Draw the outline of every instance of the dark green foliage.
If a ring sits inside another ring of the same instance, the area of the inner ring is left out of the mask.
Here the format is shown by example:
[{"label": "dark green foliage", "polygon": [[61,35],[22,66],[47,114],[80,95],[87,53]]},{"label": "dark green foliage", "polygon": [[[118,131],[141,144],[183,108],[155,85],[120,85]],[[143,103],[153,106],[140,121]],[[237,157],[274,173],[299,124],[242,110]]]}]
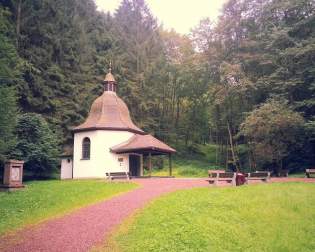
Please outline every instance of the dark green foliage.
[{"label": "dark green foliage", "polygon": [[14,134],[15,126],[16,126],[17,110],[16,98],[15,94],[14,89],[10,87],[0,86],[0,162],[3,162],[7,158],[9,154],[12,150],[16,143],[16,139]]},{"label": "dark green foliage", "polygon": [[13,83],[18,74],[17,68],[18,58],[16,50],[15,45],[14,29],[10,20],[12,14],[8,9],[4,8],[0,5],[0,86],[11,84]]},{"label": "dark green foliage", "polygon": [[[220,145],[226,146],[227,158],[220,163],[229,162],[236,155],[236,163],[240,158],[242,163],[247,163],[248,155],[241,157],[238,152],[238,144],[247,144],[245,139],[238,137],[240,126],[245,117],[245,112],[250,112],[258,105],[262,104],[270,98],[280,101],[284,98],[288,101],[288,106],[301,113],[306,121],[306,130],[299,132],[297,136],[293,136],[304,140],[303,147],[298,150],[290,149],[290,154],[282,160],[285,167],[300,169],[306,166],[315,165],[313,132],[312,121],[315,115],[315,91],[314,87],[315,75],[314,47],[315,31],[314,27],[315,13],[315,3],[311,0],[274,0],[270,1],[252,0],[230,0],[225,5],[217,25],[212,24],[209,20],[204,20],[195,30],[192,35],[195,43],[211,67],[211,91],[214,101],[211,106],[211,124],[213,128],[213,141]],[[273,136],[266,133],[266,138]],[[228,131],[227,123],[231,127]],[[232,134],[232,141],[229,139]]]},{"label": "dark green foliage", "polygon": [[241,126],[241,132],[247,139],[253,155],[253,160],[256,160],[260,161],[258,165],[253,165],[258,171],[267,163],[277,171],[281,170],[283,168],[282,161],[296,150],[300,150],[302,146],[304,136],[302,131],[304,123],[304,120],[302,116],[288,107],[287,103],[274,100],[270,100],[251,112],[246,118],[244,122]]},{"label": "dark green foliage", "polygon": [[44,118],[41,115],[33,113],[26,113],[18,117],[16,130],[17,136],[17,144],[15,149],[12,154],[16,158],[25,161],[25,171],[32,173],[34,177],[47,177],[56,171],[59,162],[58,159],[58,154],[60,153],[58,149],[57,135],[52,132]]},{"label": "dark green foliage", "polygon": [[17,105],[15,91],[12,87],[0,86],[0,184],[2,183],[4,163],[4,161],[10,157],[10,152],[14,149],[16,142],[16,137],[14,133],[15,128],[16,124],[17,112]]},{"label": "dark green foliage", "polygon": [[315,124],[315,8],[313,0],[228,0],[216,24],[208,19],[202,20],[189,36],[180,35],[173,31],[166,31],[159,26],[144,0],[123,0],[114,14],[97,12],[94,0],[5,0],[0,3],[0,70],[1,84],[15,87],[21,113],[32,112],[42,114],[53,131],[62,136],[61,145],[72,145],[71,127],[83,122],[87,115],[92,101],[102,92],[102,80],[111,60],[113,64],[113,72],[118,82],[118,94],[126,101],[134,120],[139,126],[175,147],[179,147],[181,155],[195,154],[197,144],[211,143],[219,146],[215,149],[216,165],[226,166],[228,162],[244,170],[252,168],[248,157],[251,151],[245,138],[240,133],[240,126],[248,113],[271,98],[287,100],[290,107],[304,117],[306,124],[301,133],[302,148],[292,150],[282,161],[285,167],[306,167],[315,164]]},{"label": "dark green foliage", "polygon": [[16,122],[16,118],[18,110],[17,106],[15,89],[13,86],[16,82],[19,76],[18,65],[18,57],[15,46],[14,31],[11,21],[12,15],[10,11],[0,5],[0,184],[2,180],[4,160],[8,158],[11,151],[15,145],[15,138],[14,133]]},{"label": "dark green foliage", "polygon": [[[100,86],[97,78],[103,75],[105,53],[112,44],[107,32],[106,21],[107,17],[97,12],[93,1],[52,1],[48,0],[42,1],[27,1],[6,1],[7,6],[11,8],[14,18],[14,26],[19,26],[19,34],[16,34],[19,55],[23,60],[22,68],[23,80],[17,83],[20,106],[23,112],[35,112],[44,115],[51,126],[65,136],[65,142],[71,141],[70,126],[78,124],[83,120],[89,110],[90,102],[101,89],[95,92],[95,88]],[[22,13],[19,19],[17,12],[19,4]]]}]

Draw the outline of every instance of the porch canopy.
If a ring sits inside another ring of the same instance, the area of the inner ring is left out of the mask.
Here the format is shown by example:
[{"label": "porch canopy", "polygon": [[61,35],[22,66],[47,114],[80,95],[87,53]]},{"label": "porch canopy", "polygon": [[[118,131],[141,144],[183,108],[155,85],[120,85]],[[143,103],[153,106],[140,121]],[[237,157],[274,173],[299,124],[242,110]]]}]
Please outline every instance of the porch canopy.
[{"label": "porch canopy", "polygon": [[148,164],[149,171],[151,176],[152,169],[151,155],[169,155],[169,173],[172,177],[172,168],[171,155],[177,151],[149,134],[143,135],[136,134],[127,141],[115,146],[111,147],[111,152],[119,154],[132,153],[136,153],[145,155],[149,157]]}]

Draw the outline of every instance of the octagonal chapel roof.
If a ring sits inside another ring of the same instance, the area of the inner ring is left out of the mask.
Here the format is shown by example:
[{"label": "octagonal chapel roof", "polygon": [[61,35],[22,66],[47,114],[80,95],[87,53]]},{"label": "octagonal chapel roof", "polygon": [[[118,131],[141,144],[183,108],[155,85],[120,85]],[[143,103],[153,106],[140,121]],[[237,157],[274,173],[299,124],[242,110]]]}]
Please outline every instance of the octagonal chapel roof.
[{"label": "octagonal chapel roof", "polygon": [[93,103],[90,110],[89,114],[85,122],[78,126],[73,129],[74,132],[93,130],[120,130],[133,132],[139,134],[145,134],[145,132],[135,125],[132,120],[130,116],[129,110],[127,106],[122,99],[117,96],[116,92],[116,86],[117,84],[113,75],[112,76],[111,69],[104,79],[104,90],[103,94],[96,99]]}]

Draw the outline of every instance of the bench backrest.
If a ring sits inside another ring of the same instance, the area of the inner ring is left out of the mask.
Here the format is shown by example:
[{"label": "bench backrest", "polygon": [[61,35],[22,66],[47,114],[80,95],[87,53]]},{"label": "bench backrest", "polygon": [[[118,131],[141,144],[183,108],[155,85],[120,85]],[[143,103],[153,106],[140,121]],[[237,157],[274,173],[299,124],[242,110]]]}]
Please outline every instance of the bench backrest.
[{"label": "bench backrest", "polygon": [[218,174],[223,173],[225,173],[225,170],[208,170],[208,173],[209,177],[214,178],[218,177]]},{"label": "bench backrest", "polygon": [[270,177],[270,172],[266,171],[257,171],[255,172],[250,173],[249,172],[248,177],[257,177],[259,178]]},{"label": "bench backrest", "polygon": [[212,178],[234,178],[236,177],[236,173],[232,172],[226,172],[223,170],[209,170],[208,173],[209,177]]},{"label": "bench backrest", "polygon": [[130,174],[127,172],[110,172],[105,174],[108,176],[126,176]]},{"label": "bench backrest", "polygon": [[221,178],[235,178],[236,177],[236,173],[234,172],[227,172],[223,173],[218,173],[220,179]]}]

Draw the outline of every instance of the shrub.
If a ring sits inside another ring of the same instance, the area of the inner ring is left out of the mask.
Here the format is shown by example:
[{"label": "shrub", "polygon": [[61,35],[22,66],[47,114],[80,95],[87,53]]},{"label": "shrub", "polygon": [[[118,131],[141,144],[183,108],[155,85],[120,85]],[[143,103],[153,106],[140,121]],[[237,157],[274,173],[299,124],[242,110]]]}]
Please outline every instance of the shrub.
[{"label": "shrub", "polygon": [[302,116],[288,107],[287,103],[283,101],[278,101],[273,99],[267,102],[258,108],[252,111],[247,117],[241,127],[241,133],[246,137],[254,155],[261,164],[269,163],[270,166],[277,170],[282,168],[282,162],[293,150],[298,148],[301,141],[302,134],[301,131],[304,125],[304,120]]},{"label": "shrub", "polygon": [[12,154],[15,158],[20,159],[25,161],[25,165],[24,167],[26,172],[30,172],[36,178],[49,177],[56,169],[58,165],[58,149],[57,138],[55,134],[51,131],[46,121],[41,115],[33,113],[27,113],[22,115],[18,117],[16,133],[18,138],[16,148]]}]

